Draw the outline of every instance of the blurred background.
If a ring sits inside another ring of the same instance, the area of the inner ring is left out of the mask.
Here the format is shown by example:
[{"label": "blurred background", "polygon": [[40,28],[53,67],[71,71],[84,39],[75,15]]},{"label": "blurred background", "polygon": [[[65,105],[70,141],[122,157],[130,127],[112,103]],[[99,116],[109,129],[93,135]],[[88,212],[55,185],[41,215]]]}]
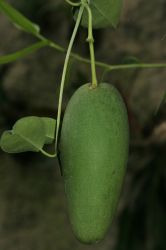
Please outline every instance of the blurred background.
[{"label": "blurred background", "polygon": [[[136,70],[116,71],[105,74],[104,80],[113,84],[119,89],[123,96],[128,108],[131,132],[130,153],[127,172],[117,212],[113,223],[106,237],[100,244],[88,246],[80,244],[73,236],[68,218],[62,178],[60,174],[58,161],[54,159],[48,159],[39,154],[29,153],[14,155],[9,155],[0,151],[0,249],[5,250],[113,250],[166,250],[166,121],[166,107],[164,103],[159,106],[166,90],[166,69],[149,69],[147,70]],[[0,66],[0,134],[6,129],[10,129],[16,120],[24,116],[32,115],[56,117],[59,88],[64,58],[64,54],[49,48],[45,48],[17,62]],[[110,63],[131,63],[136,60],[148,62],[166,62],[166,0],[153,0],[149,1],[139,0],[125,0],[120,24],[116,30],[110,28],[94,31],[95,40],[96,56],[98,60]],[[63,0],[38,0],[34,1],[10,0],[9,2],[29,18],[40,25],[43,34],[63,46],[67,47],[74,23],[72,19],[71,10]],[[14,27],[5,16],[0,13],[0,55],[16,51],[35,42],[34,38],[22,32]],[[63,112],[70,97],[79,86],[90,81],[90,66],[72,59],[69,68],[64,95]],[[81,28],[76,40],[74,51],[87,57],[89,56],[88,47],[85,42],[87,35],[86,29]],[[98,78],[102,78],[103,70],[98,69]]]}]

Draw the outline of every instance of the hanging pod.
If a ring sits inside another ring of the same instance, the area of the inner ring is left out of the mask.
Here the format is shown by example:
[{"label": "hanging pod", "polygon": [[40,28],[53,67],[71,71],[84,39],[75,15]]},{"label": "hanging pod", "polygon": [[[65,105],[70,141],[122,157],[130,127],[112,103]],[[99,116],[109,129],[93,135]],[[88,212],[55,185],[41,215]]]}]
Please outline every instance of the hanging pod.
[{"label": "hanging pod", "polygon": [[95,89],[91,88],[89,84],[85,84],[76,91],[69,102],[64,115],[60,138],[59,148],[60,158],[63,174],[69,214],[70,219],[75,236],[83,243],[92,243],[97,242],[103,239],[109,227],[114,216],[122,185],[126,168],[128,155],[129,135],[128,117],[125,105],[121,96],[115,87],[106,83],[101,83]]}]

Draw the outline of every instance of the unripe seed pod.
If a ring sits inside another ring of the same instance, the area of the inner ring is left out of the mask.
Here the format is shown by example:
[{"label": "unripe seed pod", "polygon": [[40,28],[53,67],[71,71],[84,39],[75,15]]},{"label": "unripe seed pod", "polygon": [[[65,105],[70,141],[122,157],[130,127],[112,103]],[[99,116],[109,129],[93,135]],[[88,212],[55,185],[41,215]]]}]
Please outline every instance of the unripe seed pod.
[{"label": "unripe seed pod", "polygon": [[75,236],[82,242],[87,243],[92,243],[97,242],[103,239],[112,221],[117,205],[125,173],[128,155],[129,135],[128,117],[125,105],[121,96],[114,86],[102,82],[98,87],[92,89],[89,84],[85,84],[76,91],[69,102],[64,117],[62,125],[59,148],[61,162],[64,179],[66,196],[70,219]]}]

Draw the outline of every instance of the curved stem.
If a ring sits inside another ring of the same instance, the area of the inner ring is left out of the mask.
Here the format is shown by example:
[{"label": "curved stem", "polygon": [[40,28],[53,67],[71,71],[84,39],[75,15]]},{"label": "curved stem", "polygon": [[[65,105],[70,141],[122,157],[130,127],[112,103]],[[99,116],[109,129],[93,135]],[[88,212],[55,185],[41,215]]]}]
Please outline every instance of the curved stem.
[{"label": "curved stem", "polygon": [[94,44],[93,31],[92,14],[91,10],[88,4],[84,4],[85,7],[88,13],[88,36],[87,40],[89,43],[90,56],[91,60],[91,64],[92,80],[92,86],[93,88],[97,87],[97,79],[96,68],[95,61]]},{"label": "curved stem", "polygon": [[[109,71],[115,70],[132,69],[143,68],[147,69],[159,68],[166,68],[166,63],[145,63],[129,64],[125,64],[113,65],[99,61],[97,61],[96,60],[95,65],[101,68],[104,68],[108,70]],[[48,46],[60,52],[65,53],[66,51],[66,49],[61,46],[53,41],[50,40],[40,35],[41,36],[35,36],[42,41],[47,40],[48,42]],[[90,64],[91,62],[89,59],[82,56],[76,53],[71,53],[70,56],[75,59],[86,64]]]},{"label": "curved stem", "polygon": [[45,151],[42,149],[40,149],[40,152],[44,155],[50,158],[54,158],[58,155],[56,153],[54,154],[50,154]]},{"label": "curved stem", "polygon": [[63,93],[65,81],[67,69],[68,64],[70,57],[71,52],[74,42],[81,20],[84,9],[84,6],[82,5],[79,10],[78,16],[76,22],[73,32],[68,48],[66,55],[65,62],[64,64],[62,76],[60,88],[59,101],[58,106],[57,123],[55,139],[55,148],[57,152],[58,137],[60,124],[61,115],[62,105]]},{"label": "curved stem", "polygon": [[[107,69],[108,71],[115,70],[127,69],[142,68],[166,68],[166,63],[145,63],[129,64],[125,64],[113,65],[106,63],[98,61],[96,61],[96,66]],[[47,39],[40,35],[41,36],[37,36],[37,38],[43,41],[48,41],[48,46],[51,47],[60,52],[66,52],[66,49],[61,46],[58,44],[52,41]],[[92,63],[91,62],[89,59],[84,57],[80,55],[75,53],[71,53],[70,56],[81,62],[88,64]]]},{"label": "curved stem", "polygon": [[71,1],[72,0],[65,0],[67,3],[74,7],[80,6],[81,4],[81,2],[76,3]]}]

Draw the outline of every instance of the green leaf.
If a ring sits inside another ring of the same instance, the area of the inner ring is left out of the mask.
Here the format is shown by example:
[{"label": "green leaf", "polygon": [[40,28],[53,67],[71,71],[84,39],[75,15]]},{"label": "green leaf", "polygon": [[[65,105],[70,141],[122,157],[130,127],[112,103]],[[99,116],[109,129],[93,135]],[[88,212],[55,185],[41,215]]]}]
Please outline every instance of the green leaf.
[{"label": "green leaf", "polygon": [[[53,142],[55,135],[56,120],[51,118],[44,117],[40,117],[31,116],[22,118],[15,123],[12,130],[10,131],[5,131],[2,135],[0,141],[0,146],[2,150],[8,153],[19,153],[28,151],[37,152],[41,151],[43,154],[43,148],[44,144],[49,144]],[[49,154],[50,157],[54,156]]]},{"label": "green leaf", "polygon": [[[90,0],[90,5],[89,5],[91,9],[93,17],[93,28],[103,28],[111,26],[116,27],[119,21],[121,11],[122,7],[122,0]],[[85,10],[83,15],[82,22],[82,26],[87,27],[88,25],[88,18],[87,11]],[[76,19],[78,12],[78,8],[74,8],[74,18]]]},{"label": "green leaf", "polygon": [[45,127],[42,121],[39,117],[35,117],[31,116],[33,117],[28,117],[22,118],[16,122],[14,126],[12,131],[7,131],[3,133],[0,141],[0,145],[2,149],[6,152],[11,153],[17,153],[29,151],[37,152],[41,150],[43,148],[45,141]]},{"label": "green leaf", "polygon": [[22,152],[31,151],[37,152],[36,148],[33,147],[33,143],[28,143],[30,142],[20,137],[19,135],[15,134],[11,131],[5,131],[2,135],[0,143],[2,150],[8,153],[18,153]]},{"label": "green leaf", "polygon": [[38,35],[40,33],[40,29],[38,25],[35,24],[29,20],[18,11],[10,5],[3,0],[0,0],[0,11],[4,13],[17,27],[25,31],[26,32],[36,35]]},{"label": "green leaf", "polygon": [[44,117],[41,118],[41,119],[44,124],[45,128],[45,144],[51,144],[54,140],[55,136],[56,120],[52,118]]},{"label": "green leaf", "polygon": [[36,43],[28,47],[14,53],[8,55],[2,56],[0,58],[0,64],[5,64],[10,63],[17,60],[22,58],[42,48],[48,45],[50,41],[44,40],[43,41]]},{"label": "green leaf", "polygon": [[17,121],[13,127],[13,133],[18,135],[23,139],[30,143],[33,147],[34,149],[38,151],[43,147],[45,140],[45,128],[39,117],[31,116],[33,117],[28,117],[22,118],[18,121]]}]

